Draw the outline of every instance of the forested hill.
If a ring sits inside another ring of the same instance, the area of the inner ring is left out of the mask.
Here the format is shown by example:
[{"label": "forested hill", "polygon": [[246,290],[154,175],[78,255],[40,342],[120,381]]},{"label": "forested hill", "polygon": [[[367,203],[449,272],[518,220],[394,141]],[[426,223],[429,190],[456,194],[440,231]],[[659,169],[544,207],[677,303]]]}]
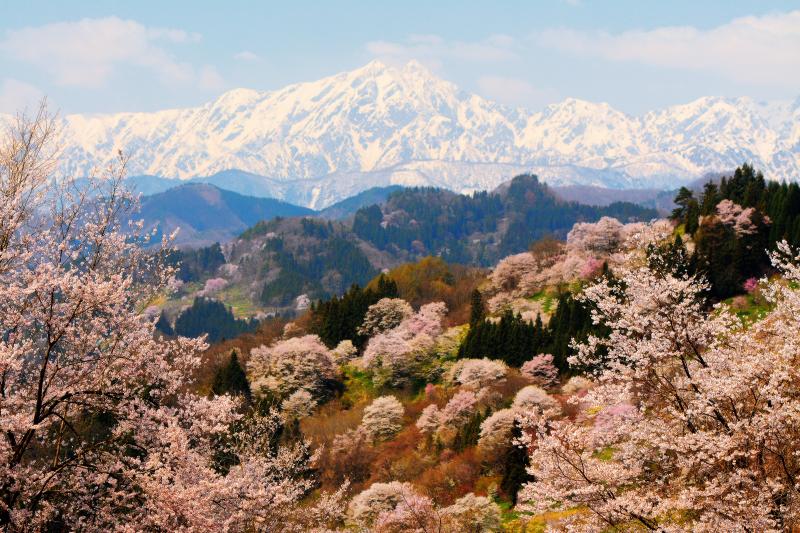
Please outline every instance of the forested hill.
[{"label": "forested hill", "polygon": [[353,232],[379,249],[410,259],[427,255],[442,256],[446,261],[467,264],[490,265],[505,256],[525,250],[531,242],[547,234],[563,238],[575,222],[595,221],[604,216],[614,217],[624,222],[649,220],[657,217],[657,211],[626,202],[615,202],[603,207],[585,205],[561,200],[534,175],[520,175],[492,193],[480,192],[470,196],[433,188],[418,188],[404,189],[391,194],[385,203],[362,208],[356,213],[353,224]]},{"label": "forested hill", "polygon": [[221,275],[230,283],[220,296],[235,295],[226,303],[257,310],[295,311],[298,296],[305,295],[313,300],[341,295],[354,283],[362,286],[382,270],[429,256],[437,256],[448,262],[474,266],[488,266],[505,256],[526,250],[532,242],[548,234],[562,239],[575,222],[595,222],[603,216],[615,217],[623,222],[649,220],[657,216],[656,211],[627,203],[615,203],[601,208],[560,200],[534,176],[519,176],[498,191],[470,196],[432,188],[401,189],[391,193],[384,203],[358,209],[352,220],[333,221],[311,216],[282,218],[259,222],[222,247],[212,247],[181,255],[183,281],[202,284]]},{"label": "forested hill", "polygon": [[229,240],[258,222],[280,216],[300,216],[312,214],[312,210],[270,198],[259,198],[243,195],[208,184],[196,183],[187,183],[162,192],[142,197],[141,210],[136,214],[136,218],[143,218],[146,228],[157,227],[161,233],[170,234],[177,228],[181,228],[176,237],[176,244],[185,247],[211,244],[216,241],[223,242]]}]

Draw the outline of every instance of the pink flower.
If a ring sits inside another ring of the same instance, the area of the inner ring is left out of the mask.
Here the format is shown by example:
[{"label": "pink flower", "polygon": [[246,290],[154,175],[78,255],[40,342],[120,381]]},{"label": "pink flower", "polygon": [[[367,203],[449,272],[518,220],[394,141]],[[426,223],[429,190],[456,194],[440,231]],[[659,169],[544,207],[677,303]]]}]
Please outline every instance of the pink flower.
[{"label": "pink flower", "polygon": [[746,280],[743,285],[744,290],[749,294],[752,294],[758,287],[758,279],[751,277]]}]

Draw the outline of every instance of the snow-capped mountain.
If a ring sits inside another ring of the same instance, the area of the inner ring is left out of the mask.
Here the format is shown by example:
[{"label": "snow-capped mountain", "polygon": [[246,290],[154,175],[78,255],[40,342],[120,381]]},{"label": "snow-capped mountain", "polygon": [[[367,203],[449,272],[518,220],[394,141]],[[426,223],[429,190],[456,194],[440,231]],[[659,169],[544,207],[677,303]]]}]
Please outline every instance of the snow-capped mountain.
[{"label": "snow-capped mountain", "polygon": [[107,115],[67,115],[63,120],[64,172],[83,175],[105,163],[119,149],[130,156],[130,173],[185,179],[217,175],[213,183],[218,185],[232,170],[263,183],[262,193],[318,209],[371,187],[391,184],[440,186],[457,191],[491,189],[519,172],[532,171],[553,184],[580,184],[613,187],[674,187],[709,172],[726,171],[748,160],[772,179],[797,180],[800,173],[800,101],[759,103],[747,98],[707,98],[633,117],[608,106],[569,98],[536,113],[504,106],[460,90],[453,84],[437,78],[415,61],[397,69],[375,61],[359,69],[269,92],[236,89],[201,107],[148,113],[123,113]]}]

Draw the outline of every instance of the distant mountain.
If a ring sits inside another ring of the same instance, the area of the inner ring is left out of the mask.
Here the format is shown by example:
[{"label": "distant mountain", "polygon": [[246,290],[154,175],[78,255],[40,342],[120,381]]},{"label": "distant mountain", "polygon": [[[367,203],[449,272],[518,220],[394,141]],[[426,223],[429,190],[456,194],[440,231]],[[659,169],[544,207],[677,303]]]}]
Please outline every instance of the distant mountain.
[{"label": "distant mountain", "polygon": [[673,200],[678,190],[642,189],[613,189],[587,185],[552,186],[551,189],[556,196],[566,201],[575,202],[588,205],[601,206],[607,206],[616,202],[627,202],[650,208],[656,209],[660,215],[664,216],[671,212],[675,205]]},{"label": "distant mountain", "polygon": [[504,106],[463,91],[451,83],[437,78],[415,61],[397,69],[374,61],[359,69],[273,91],[233,90],[200,107],[145,113],[122,113],[107,115],[66,115],[62,125],[62,171],[81,176],[109,161],[120,148],[130,157],[129,170],[135,174],[205,181],[247,194],[275,197],[319,210],[373,186],[434,186],[460,192],[492,189],[509,176],[531,171],[552,185],[587,185],[617,188],[675,188],[708,172],[723,172],[749,160],[770,179],[797,180],[800,173],[800,101],[762,103],[746,98],[709,97],[631,117],[603,103],[592,103],[571,98],[536,112]]},{"label": "distant mountain", "polygon": [[339,202],[319,211],[319,216],[328,219],[343,219],[355,214],[360,208],[371,205],[384,203],[391,194],[402,189],[404,187],[397,185],[371,188]]},{"label": "distant mountain", "polygon": [[144,219],[146,228],[158,227],[161,233],[168,234],[180,227],[176,240],[177,246],[196,246],[227,241],[262,220],[270,220],[276,217],[290,217],[314,214],[312,210],[269,198],[256,198],[242,195],[207,184],[195,183],[188,183],[159,193],[143,197],[141,201],[141,211],[134,217]]},{"label": "distant mountain", "polygon": [[532,175],[520,175],[490,193],[483,192],[472,195],[460,195],[447,190],[431,188],[408,188],[391,194],[384,204],[365,207],[356,212],[353,222],[353,233],[374,246],[406,261],[414,260],[427,255],[441,256],[449,262],[489,266],[505,256],[526,250],[530,243],[546,235],[564,238],[575,222],[594,221],[603,216],[611,216],[625,222],[634,220],[645,221],[657,217],[657,211],[631,203],[615,201],[603,206],[592,206],[562,200],[545,184]]},{"label": "distant mountain", "polygon": [[[235,292],[248,298],[258,309],[291,310],[295,304],[295,298],[304,293],[313,299],[341,294],[353,283],[363,284],[382,270],[427,256],[439,256],[450,262],[478,266],[492,265],[501,257],[526,250],[531,242],[545,235],[563,237],[576,221],[597,221],[602,216],[612,216],[624,221],[652,219],[658,214],[654,210],[621,201],[602,207],[588,206],[562,200],[534,176],[524,175],[515,178],[496,191],[465,195],[442,189],[424,188],[375,189],[332,209],[352,209],[371,198],[383,201],[359,208],[354,216],[339,220],[325,219],[320,214],[262,220],[222,245],[223,255],[216,246],[182,254],[191,264],[187,269],[194,281],[218,275],[222,260],[226,260]],[[223,192],[209,185],[189,185],[190,190],[202,196]],[[183,187],[166,192],[165,196],[175,191],[187,196]]]}]

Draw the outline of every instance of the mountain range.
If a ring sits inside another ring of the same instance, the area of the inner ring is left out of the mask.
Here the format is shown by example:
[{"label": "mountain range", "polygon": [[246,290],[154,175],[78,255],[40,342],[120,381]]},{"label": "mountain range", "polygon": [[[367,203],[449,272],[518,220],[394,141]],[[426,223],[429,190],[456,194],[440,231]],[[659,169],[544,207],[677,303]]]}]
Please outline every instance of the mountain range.
[{"label": "mountain range", "polygon": [[195,246],[227,241],[262,220],[268,220],[278,217],[291,217],[315,214],[312,210],[274,199],[252,197],[221,189],[209,184],[197,183],[186,183],[162,192],[142,197],[139,211],[135,213],[134,218],[143,220],[147,229],[158,228],[156,242],[160,241],[160,234],[171,234],[179,228],[174,243],[179,246]]},{"label": "mountain range", "polygon": [[756,102],[749,98],[708,97],[632,117],[604,103],[594,103],[570,98],[537,112],[502,105],[459,89],[456,85],[438,78],[415,61],[399,69],[374,61],[363,67],[312,82],[295,84],[275,91],[233,90],[200,107],[153,112],[94,115],[65,115],[61,120],[62,172],[85,176],[94,168],[102,168],[119,148],[130,157],[130,174],[202,181],[245,194],[273,197],[318,210],[374,186],[435,186],[461,192],[492,189],[509,176],[532,171],[551,185],[585,185],[615,188],[674,188],[710,172],[726,171],[748,160],[771,179],[796,180],[800,174],[800,98],[792,102]]}]

